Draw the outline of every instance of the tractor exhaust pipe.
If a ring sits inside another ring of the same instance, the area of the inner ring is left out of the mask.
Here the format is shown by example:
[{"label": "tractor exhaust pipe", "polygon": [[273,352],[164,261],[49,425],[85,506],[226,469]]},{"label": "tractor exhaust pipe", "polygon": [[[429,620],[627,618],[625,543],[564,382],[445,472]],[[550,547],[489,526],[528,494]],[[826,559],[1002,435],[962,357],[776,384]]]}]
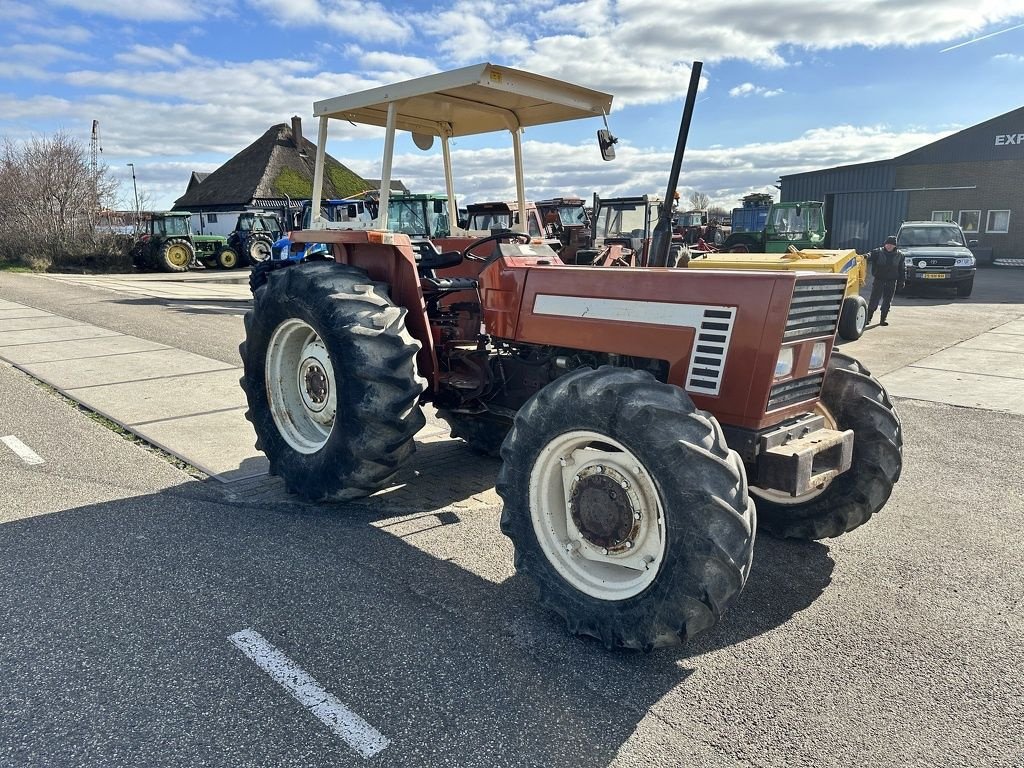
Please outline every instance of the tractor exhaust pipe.
[{"label": "tractor exhaust pipe", "polygon": [[694,61],[691,68],[691,75],[666,194],[662,206],[659,218],[652,235],[647,266],[662,267],[667,266],[671,242],[672,202],[677,188],[679,175],[690,126],[702,68],[702,62]]}]

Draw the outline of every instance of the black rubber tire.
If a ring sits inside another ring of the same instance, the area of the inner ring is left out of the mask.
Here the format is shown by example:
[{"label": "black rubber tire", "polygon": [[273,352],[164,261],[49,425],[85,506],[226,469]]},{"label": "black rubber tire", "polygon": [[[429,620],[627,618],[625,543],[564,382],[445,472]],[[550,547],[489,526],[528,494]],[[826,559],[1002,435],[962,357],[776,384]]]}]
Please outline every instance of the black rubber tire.
[{"label": "black rubber tire", "polygon": [[[754,504],[748,496],[745,473],[739,456],[728,449],[720,426],[709,413],[697,410],[683,389],[659,382],[647,372],[604,366],[598,369],[579,369],[554,381],[531,397],[517,413],[513,427],[500,450],[504,462],[498,476],[497,491],[505,501],[500,526],[514,544],[516,569],[538,584],[541,603],[564,618],[570,632],[598,638],[608,648],[625,647],[644,650],[677,644],[714,625],[745,584],[752,560],[756,523]],[[530,497],[531,471],[541,451],[552,439],[571,430],[587,430],[608,436],[629,449],[655,481],[664,511],[665,556],[656,579],[643,591],[624,600],[603,600],[581,592],[559,574],[541,547],[531,518]]]},{"label": "black rubber tire", "polygon": [[971,296],[973,290],[974,280],[972,276],[969,280],[963,281],[956,285],[956,292],[958,297],[963,298]]},{"label": "black rubber tire", "polygon": [[[183,240],[168,240],[162,244],[156,257],[157,265],[161,271],[175,273],[186,272],[191,264],[195,263],[195,250],[190,242]],[[188,257],[184,264],[176,264],[170,259],[169,255],[171,250],[182,246],[188,252]]]},{"label": "black rubber tire", "polygon": [[438,409],[438,415],[449,424],[452,437],[462,439],[474,452],[491,457],[499,457],[501,446],[512,426],[511,421],[486,413],[475,415]]},{"label": "black rubber tire", "polygon": [[251,233],[245,243],[245,255],[248,264],[255,264],[262,263],[269,260],[272,254],[272,241],[269,235],[262,233]]},{"label": "black rubber tire", "polygon": [[722,248],[723,251],[737,253],[751,253],[763,251],[763,248],[758,242],[751,238],[743,236],[731,237],[726,240]]},{"label": "black rubber tire", "polygon": [[884,506],[901,474],[903,441],[901,421],[884,387],[857,360],[833,351],[820,401],[834,416],[838,429],[852,429],[855,433],[851,468],[833,480],[823,492],[805,502],[777,503],[762,496],[752,489],[757,501],[761,528],[775,536],[812,540],[837,537],[862,525]]},{"label": "black rubber tire", "polygon": [[[266,283],[255,291],[253,308],[245,316],[246,339],[239,347],[244,373],[241,383],[248,402],[246,417],[255,427],[258,448],[268,456],[271,473],[282,476],[288,491],[310,501],[351,499],[370,494],[384,486],[415,449],[413,437],[426,422],[418,402],[427,382],[417,374],[416,355],[421,346],[405,327],[406,310],[392,305],[385,284],[372,282],[363,269],[318,261],[268,273]],[[268,343],[279,324],[291,318],[301,319],[315,330],[326,347],[337,382],[337,410],[333,430],[322,447],[311,455],[295,451],[282,436],[271,413],[265,374]]]},{"label": "black rubber tire", "polygon": [[295,266],[298,262],[286,261],[266,261],[252,266],[249,277],[249,284],[250,290],[254,295],[258,288],[266,284],[269,273],[289,267]]},{"label": "black rubber tire", "polygon": [[865,330],[868,305],[864,298],[858,295],[847,297],[843,302],[838,330],[841,337],[847,340],[854,341],[860,338]]},{"label": "black rubber tire", "polygon": [[240,259],[236,251],[229,247],[225,246],[216,253],[215,262],[218,267],[222,269],[234,269],[239,265]]}]

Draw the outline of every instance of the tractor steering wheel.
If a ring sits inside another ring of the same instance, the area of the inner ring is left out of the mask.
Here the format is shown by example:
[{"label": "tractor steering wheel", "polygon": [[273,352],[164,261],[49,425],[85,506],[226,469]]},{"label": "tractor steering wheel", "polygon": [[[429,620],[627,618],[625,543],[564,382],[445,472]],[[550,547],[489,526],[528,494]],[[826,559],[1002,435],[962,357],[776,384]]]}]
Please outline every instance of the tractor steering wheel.
[{"label": "tractor steering wheel", "polygon": [[504,230],[471,242],[462,252],[463,258],[474,261],[481,261],[487,263],[494,260],[500,256],[500,251],[495,251],[495,253],[488,257],[483,257],[470,253],[480,246],[490,242],[500,242],[504,240],[510,240],[523,243],[527,243],[531,241],[532,237],[525,233],[508,230]]}]

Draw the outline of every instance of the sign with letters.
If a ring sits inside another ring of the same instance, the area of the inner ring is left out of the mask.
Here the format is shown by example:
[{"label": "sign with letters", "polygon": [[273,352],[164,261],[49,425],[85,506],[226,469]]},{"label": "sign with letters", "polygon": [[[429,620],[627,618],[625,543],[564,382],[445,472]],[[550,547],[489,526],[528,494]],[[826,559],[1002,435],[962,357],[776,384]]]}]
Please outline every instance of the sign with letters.
[{"label": "sign with letters", "polygon": [[1016,134],[999,134],[995,136],[995,146],[1014,145],[1024,145],[1024,133],[1018,133]]}]

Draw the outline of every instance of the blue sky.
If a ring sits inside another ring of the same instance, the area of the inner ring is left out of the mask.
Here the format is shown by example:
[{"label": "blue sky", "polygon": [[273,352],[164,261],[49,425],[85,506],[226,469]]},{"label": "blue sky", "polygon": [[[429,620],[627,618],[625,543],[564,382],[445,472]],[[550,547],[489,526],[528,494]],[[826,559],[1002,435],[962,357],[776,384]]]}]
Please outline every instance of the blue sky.
[{"label": "blue sky", "polygon": [[[129,161],[134,163],[140,192],[151,209],[167,208],[184,192],[191,170],[212,171],[272,126],[300,115],[308,138],[313,138],[312,101],[484,61],[518,67],[614,94],[611,128],[620,139],[615,162],[602,163],[593,137],[600,121],[580,121],[528,130],[523,139],[528,198],[664,193],[692,60],[704,61],[703,79],[680,181],[683,198],[696,189],[728,208],[749,191],[769,191],[780,174],[891,157],[1024,104],[1024,0],[950,0],[777,2],[661,0],[474,0],[443,3],[340,0],[31,0],[0,0],[0,138],[13,142],[62,130],[88,144],[92,120],[99,120],[103,160],[122,183],[122,206],[132,208]],[[508,135],[454,141],[456,188],[462,203],[514,197]],[[380,177],[380,131],[333,124],[327,151],[365,177]],[[399,140],[393,174],[417,192],[444,190],[437,149],[425,154]]]}]

